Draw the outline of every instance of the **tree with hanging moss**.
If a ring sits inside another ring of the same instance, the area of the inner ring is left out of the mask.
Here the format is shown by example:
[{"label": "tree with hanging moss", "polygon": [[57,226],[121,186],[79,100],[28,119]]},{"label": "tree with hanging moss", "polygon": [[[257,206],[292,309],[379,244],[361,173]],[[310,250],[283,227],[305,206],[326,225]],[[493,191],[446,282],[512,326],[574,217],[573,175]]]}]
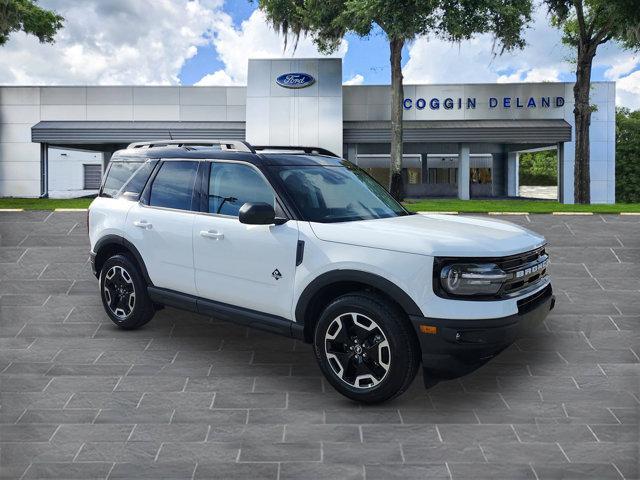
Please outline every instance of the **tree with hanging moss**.
[{"label": "tree with hanging moss", "polygon": [[391,171],[389,187],[391,194],[397,199],[402,200],[404,196],[402,177],[403,131],[402,121],[404,93],[401,63],[403,47],[419,36],[436,37],[455,42],[466,40],[477,34],[490,33],[494,36],[494,53],[524,47],[522,31],[531,18],[531,0],[273,0],[258,0],[259,5],[273,26],[285,35],[285,47],[287,35],[292,35],[296,44],[301,35],[309,35],[322,53],[334,52],[346,34],[351,33],[364,37],[369,36],[378,26],[384,33],[389,43],[391,72],[392,105],[391,112]]},{"label": "tree with hanging moss", "polygon": [[576,54],[576,82],[574,87],[575,151],[574,182],[574,201],[581,204],[590,203],[590,169],[589,128],[593,107],[590,102],[591,73],[594,59],[600,46],[609,42],[615,42],[622,47],[636,51],[640,49],[640,0],[545,0],[552,17],[552,22],[563,31],[563,42],[574,49]]},{"label": "tree with hanging moss", "polygon": [[40,7],[35,0],[0,0],[0,46],[5,45],[8,41],[12,33],[21,31],[27,34],[36,36],[41,43],[53,43],[55,34],[63,27],[64,18],[55,12]]}]

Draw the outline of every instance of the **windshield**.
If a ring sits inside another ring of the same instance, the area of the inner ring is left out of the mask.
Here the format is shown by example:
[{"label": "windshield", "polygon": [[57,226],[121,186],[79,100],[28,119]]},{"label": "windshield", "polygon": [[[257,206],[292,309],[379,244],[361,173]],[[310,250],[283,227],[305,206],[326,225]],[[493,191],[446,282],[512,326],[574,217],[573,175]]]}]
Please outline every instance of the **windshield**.
[{"label": "windshield", "polygon": [[363,171],[348,163],[341,166],[283,166],[275,169],[285,188],[296,204],[306,221],[326,223],[385,218],[408,215],[407,211],[379,184]]}]

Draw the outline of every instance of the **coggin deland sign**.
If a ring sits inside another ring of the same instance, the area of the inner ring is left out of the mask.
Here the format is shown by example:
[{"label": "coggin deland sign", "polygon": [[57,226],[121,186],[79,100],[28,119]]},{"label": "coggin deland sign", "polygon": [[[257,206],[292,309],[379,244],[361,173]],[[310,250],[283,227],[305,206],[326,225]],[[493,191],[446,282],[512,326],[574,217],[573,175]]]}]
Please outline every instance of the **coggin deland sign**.
[{"label": "coggin deland sign", "polygon": [[[515,97],[507,96],[505,97],[488,97],[487,102],[489,109],[493,109],[500,108],[504,109],[517,108],[558,108],[564,106],[565,102],[564,97],[560,96],[553,97],[549,96],[535,97]],[[434,97],[429,99],[419,98],[415,100],[411,98],[405,98],[403,102],[404,109],[409,110],[413,108],[420,110],[426,109],[437,110],[443,109],[448,110],[476,109],[477,97],[457,98],[446,97],[442,99]]]}]

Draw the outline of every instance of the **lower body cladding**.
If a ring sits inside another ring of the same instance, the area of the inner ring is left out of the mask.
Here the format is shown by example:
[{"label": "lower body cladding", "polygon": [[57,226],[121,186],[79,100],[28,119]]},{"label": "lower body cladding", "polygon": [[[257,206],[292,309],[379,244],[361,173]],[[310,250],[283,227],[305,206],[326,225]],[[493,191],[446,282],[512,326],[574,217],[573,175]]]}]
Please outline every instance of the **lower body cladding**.
[{"label": "lower body cladding", "polygon": [[522,333],[539,325],[546,317],[555,304],[552,289],[550,284],[537,293],[518,302],[518,313],[507,317],[500,318],[465,320],[428,318],[417,316],[409,316],[416,330],[421,348],[425,385],[430,385],[444,379],[452,379],[474,371],[512,344]]}]

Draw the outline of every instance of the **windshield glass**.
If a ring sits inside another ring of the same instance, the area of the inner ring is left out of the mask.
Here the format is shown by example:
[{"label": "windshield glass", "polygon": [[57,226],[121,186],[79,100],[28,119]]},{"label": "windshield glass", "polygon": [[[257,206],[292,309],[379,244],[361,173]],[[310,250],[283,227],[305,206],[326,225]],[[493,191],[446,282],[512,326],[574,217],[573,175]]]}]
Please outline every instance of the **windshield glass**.
[{"label": "windshield glass", "polygon": [[284,187],[293,198],[304,219],[313,222],[327,223],[385,218],[408,215],[407,211],[379,184],[363,171],[349,164],[342,166],[289,166],[277,167],[276,171],[283,183]]}]

